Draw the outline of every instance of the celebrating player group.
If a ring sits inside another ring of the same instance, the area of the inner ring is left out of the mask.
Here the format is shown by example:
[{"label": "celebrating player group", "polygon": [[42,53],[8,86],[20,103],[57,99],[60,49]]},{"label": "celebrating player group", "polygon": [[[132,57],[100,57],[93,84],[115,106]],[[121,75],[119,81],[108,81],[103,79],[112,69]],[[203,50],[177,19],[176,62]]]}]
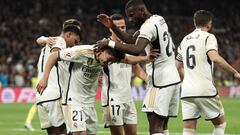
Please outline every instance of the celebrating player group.
[{"label": "celebrating player group", "polygon": [[[63,23],[61,35],[57,36],[52,35],[51,37],[40,36],[37,40],[37,44],[43,47],[40,54],[38,64],[38,79],[36,103],[37,105],[41,128],[46,130],[49,135],[96,135],[98,130],[98,120],[95,105],[95,98],[98,86],[98,80],[102,77],[102,94],[101,98],[104,120],[104,127],[109,128],[112,135],[137,135],[137,111],[131,93],[131,78],[133,73],[146,82],[147,86],[145,95],[142,106],[142,111],[145,112],[148,120],[150,135],[169,135],[168,124],[169,118],[173,117],[177,117],[178,113],[179,102],[181,98],[183,121],[183,135],[194,135],[196,130],[197,121],[203,113],[205,119],[212,121],[214,127],[212,135],[224,135],[224,131],[227,124],[224,118],[224,110],[213,82],[213,66],[216,64],[230,73],[238,80],[240,80],[240,74],[219,55],[217,40],[215,36],[209,32],[213,24],[213,16],[211,12],[204,10],[199,10],[195,12],[193,17],[195,30],[184,37],[180,45],[176,49],[174,44],[166,22],[162,16],[150,13],[142,0],[129,0],[125,6],[125,10],[128,21],[138,29],[133,35],[126,32],[126,23],[123,15],[116,13],[109,16],[105,14],[99,14],[96,21],[102,24],[111,32],[110,36],[106,37],[92,45],[84,45],[80,44],[82,36],[81,29],[81,23],[75,19],[68,19]],[[139,63],[145,63],[146,68],[142,68]]]}]

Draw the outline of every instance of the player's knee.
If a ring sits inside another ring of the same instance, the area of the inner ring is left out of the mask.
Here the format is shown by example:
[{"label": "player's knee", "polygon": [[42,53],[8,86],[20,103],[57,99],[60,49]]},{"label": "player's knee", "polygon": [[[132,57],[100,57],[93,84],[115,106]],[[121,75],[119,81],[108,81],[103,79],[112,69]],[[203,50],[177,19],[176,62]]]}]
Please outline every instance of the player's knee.
[{"label": "player's knee", "polygon": [[218,128],[225,129],[227,124],[226,122],[223,123],[218,125],[214,125],[215,128]]},{"label": "player's knee", "polygon": [[196,129],[196,127],[197,121],[195,120],[186,120],[188,121],[184,121],[183,124],[184,128],[191,129]]}]

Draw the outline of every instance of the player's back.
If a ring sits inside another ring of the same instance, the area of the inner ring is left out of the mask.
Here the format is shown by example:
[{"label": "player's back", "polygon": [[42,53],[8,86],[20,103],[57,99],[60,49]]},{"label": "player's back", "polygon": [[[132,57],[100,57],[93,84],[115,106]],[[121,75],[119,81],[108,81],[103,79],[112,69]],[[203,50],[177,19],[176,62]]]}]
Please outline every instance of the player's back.
[{"label": "player's back", "polygon": [[212,73],[213,68],[213,64],[210,60],[207,54],[208,50],[214,49],[214,46],[217,46],[215,36],[207,32],[205,32],[199,29],[196,29],[196,30],[184,37],[179,47],[182,58],[182,59],[184,66],[184,78],[182,86],[183,91],[182,92],[182,97],[203,96],[212,96],[216,95],[216,88],[214,87]]},{"label": "player's back", "polygon": [[146,65],[146,70],[152,84],[157,87],[164,87],[176,84],[180,82],[180,78],[177,70],[175,64],[175,56],[173,51],[173,47],[174,45],[172,41],[171,37],[168,31],[168,27],[167,24],[162,16],[157,15],[153,15],[148,19],[145,22],[141,27],[140,29],[140,33],[139,37],[147,39],[150,41],[150,44],[146,46],[145,50],[147,54],[149,54],[151,49],[155,49],[159,50],[160,56],[156,58],[153,62]]},{"label": "player's back", "polygon": [[132,69],[132,65],[123,63],[113,63],[113,64],[105,66],[103,69],[103,77],[102,96],[102,104],[103,106],[107,104],[109,99],[108,100],[109,96],[114,100],[120,103],[128,102],[132,100],[131,87],[131,81]]}]

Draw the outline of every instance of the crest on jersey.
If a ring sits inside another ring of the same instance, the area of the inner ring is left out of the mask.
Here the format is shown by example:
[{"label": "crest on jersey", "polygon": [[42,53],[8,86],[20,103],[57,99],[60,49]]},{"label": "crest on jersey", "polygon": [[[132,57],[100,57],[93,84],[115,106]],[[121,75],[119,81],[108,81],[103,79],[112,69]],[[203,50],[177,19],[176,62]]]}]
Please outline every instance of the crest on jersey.
[{"label": "crest on jersey", "polygon": [[65,57],[71,57],[71,53],[69,52],[68,51],[65,55]]},{"label": "crest on jersey", "polygon": [[88,65],[92,65],[93,63],[93,59],[89,58],[88,57],[87,64]]}]

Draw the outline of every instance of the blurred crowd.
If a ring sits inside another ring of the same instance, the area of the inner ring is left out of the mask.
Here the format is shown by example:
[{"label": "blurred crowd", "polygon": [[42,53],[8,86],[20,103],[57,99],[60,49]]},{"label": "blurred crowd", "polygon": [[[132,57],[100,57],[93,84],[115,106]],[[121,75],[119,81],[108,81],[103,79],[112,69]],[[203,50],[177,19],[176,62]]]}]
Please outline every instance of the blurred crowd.
[{"label": "blurred crowd", "polygon": [[[100,13],[105,13],[110,15],[117,12],[125,15],[124,10],[124,6],[127,0],[111,1],[113,0],[90,0],[86,1],[82,0],[73,1],[63,0],[51,0],[47,1],[43,0],[23,0],[19,1],[15,0],[1,0],[0,3],[0,57],[0,81],[2,87],[21,86],[31,86],[31,79],[37,75],[37,62],[41,47],[36,44],[35,40],[41,35],[50,36],[57,36],[61,33],[61,29],[63,21],[70,18],[75,18],[80,20],[82,24],[82,29],[83,35],[81,40],[83,44],[91,44],[109,35],[108,30],[96,21],[96,16]],[[236,1],[229,2],[222,0],[217,1],[197,0],[196,1],[188,0],[181,1],[175,0],[167,1],[169,0],[145,0],[147,6],[150,7],[152,13],[156,13],[165,17],[174,41],[175,45],[178,46],[185,35],[193,30],[192,14],[199,9],[203,9],[210,10],[215,15],[214,22],[214,27],[211,33],[215,34],[218,40],[219,48],[219,53],[231,63],[236,69],[240,69],[240,42],[240,15],[239,11],[240,3]],[[217,86],[229,86],[233,85],[233,77],[227,73],[221,70],[216,67],[215,77]],[[128,31],[133,32],[134,28],[130,25]]]}]

